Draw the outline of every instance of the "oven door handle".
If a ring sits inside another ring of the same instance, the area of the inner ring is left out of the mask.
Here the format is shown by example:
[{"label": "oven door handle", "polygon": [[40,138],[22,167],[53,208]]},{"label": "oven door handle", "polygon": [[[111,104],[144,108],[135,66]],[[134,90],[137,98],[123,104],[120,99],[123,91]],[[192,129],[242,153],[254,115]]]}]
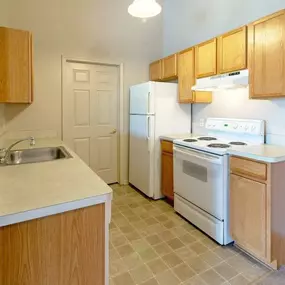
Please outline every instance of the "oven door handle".
[{"label": "oven door handle", "polygon": [[193,158],[201,160],[209,163],[222,165],[221,164],[223,163],[221,158],[219,157],[214,156],[205,154],[199,155],[200,152],[195,152],[191,150],[187,151],[189,150],[184,151],[180,148],[174,147],[174,156],[178,155],[177,154],[182,156],[182,159],[185,159],[187,156],[189,161]]}]

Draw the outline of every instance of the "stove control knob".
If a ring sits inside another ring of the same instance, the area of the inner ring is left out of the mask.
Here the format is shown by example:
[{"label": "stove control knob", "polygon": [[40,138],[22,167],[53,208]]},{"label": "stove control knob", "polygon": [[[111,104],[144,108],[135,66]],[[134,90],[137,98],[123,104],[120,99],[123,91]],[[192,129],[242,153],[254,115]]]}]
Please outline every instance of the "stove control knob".
[{"label": "stove control knob", "polygon": [[251,129],[252,131],[256,130],[256,126],[254,125],[252,125]]},{"label": "stove control knob", "polygon": [[235,129],[239,128],[238,127],[238,124],[234,124],[233,127]]},{"label": "stove control knob", "polygon": [[248,130],[249,126],[247,125],[245,125],[244,128],[246,130]]}]

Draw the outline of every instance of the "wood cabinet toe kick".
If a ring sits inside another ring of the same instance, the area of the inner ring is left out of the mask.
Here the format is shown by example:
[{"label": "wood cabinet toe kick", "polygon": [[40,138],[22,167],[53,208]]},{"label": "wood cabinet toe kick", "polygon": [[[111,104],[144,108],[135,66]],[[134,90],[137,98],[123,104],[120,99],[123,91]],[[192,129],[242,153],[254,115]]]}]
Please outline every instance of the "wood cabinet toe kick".
[{"label": "wood cabinet toe kick", "polygon": [[277,268],[285,264],[285,209],[284,205],[285,197],[285,179],[284,175],[285,171],[285,162],[276,163],[272,164],[245,158],[232,156],[230,159],[230,168],[231,172],[230,183],[230,228],[231,234],[236,244],[251,255],[265,263],[271,267]]},{"label": "wood cabinet toe kick", "polygon": [[0,285],[32,285],[47,284],[68,285],[73,284],[96,285],[109,285],[109,252],[108,248],[109,244],[109,205],[105,203],[96,205],[46,217],[6,226],[0,228]]}]

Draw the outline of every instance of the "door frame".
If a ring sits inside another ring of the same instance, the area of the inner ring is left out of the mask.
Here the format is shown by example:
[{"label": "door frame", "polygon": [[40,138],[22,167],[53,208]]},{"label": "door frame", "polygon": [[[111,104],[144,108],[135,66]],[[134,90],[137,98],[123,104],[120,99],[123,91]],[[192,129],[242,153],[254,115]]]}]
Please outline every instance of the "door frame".
[{"label": "door frame", "polygon": [[62,55],[61,58],[61,135],[61,139],[63,142],[63,97],[65,90],[64,78],[66,78],[67,65],[69,62],[86,64],[95,65],[101,65],[118,67],[119,71],[118,104],[117,108],[118,114],[118,123],[117,127],[118,131],[117,133],[118,139],[117,153],[118,157],[117,167],[118,183],[122,185],[129,184],[122,176],[123,163],[124,151],[123,145],[124,123],[124,119],[123,115],[124,111],[124,71],[123,73],[124,67],[123,63],[119,63],[99,60],[93,59],[86,59],[75,57],[69,57]]}]

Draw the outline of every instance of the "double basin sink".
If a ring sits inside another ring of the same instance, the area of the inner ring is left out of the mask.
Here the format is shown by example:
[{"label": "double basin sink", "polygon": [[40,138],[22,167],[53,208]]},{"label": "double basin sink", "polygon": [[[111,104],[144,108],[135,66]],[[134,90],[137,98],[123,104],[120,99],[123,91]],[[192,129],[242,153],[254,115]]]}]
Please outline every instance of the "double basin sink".
[{"label": "double basin sink", "polygon": [[11,151],[7,160],[5,164],[0,165],[1,166],[18,165],[23,164],[34,163],[51,161],[72,158],[72,157],[68,152],[63,146],[60,146],[56,147],[35,148],[20,150],[13,150]]}]

